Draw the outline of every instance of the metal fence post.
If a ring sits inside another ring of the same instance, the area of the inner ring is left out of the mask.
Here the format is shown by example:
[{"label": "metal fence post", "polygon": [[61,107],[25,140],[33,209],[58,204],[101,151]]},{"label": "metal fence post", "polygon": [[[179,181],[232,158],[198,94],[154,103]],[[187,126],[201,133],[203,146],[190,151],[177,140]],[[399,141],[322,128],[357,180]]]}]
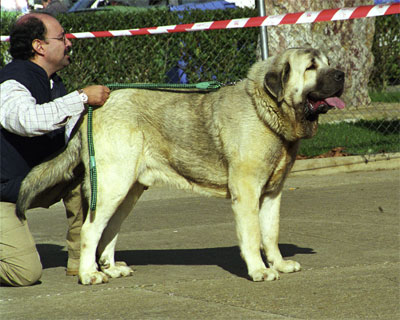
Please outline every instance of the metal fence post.
[{"label": "metal fence post", "polygon": [[[267,27],[265,26],[261,26],[260,29],[260,40],[261,56],[262,60],[266,60],[268,56],[268,40]],[[258,7],[259,11],[259,16],[264,16],[266,15],[265,6],[265,1],[263,0],[257,0]]]}]

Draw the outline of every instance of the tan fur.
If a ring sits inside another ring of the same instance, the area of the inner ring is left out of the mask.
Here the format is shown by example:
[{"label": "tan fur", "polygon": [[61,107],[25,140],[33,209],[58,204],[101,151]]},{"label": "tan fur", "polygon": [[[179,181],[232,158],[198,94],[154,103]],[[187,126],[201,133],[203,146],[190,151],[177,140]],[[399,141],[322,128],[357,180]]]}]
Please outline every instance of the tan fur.
[{"label": "tan fur", "polygon": [[[84,224],[82,231],[82,247],[79,277],[82,284],[93,284],[107,281],[107,277],[116,277],[130,275],[132,271],[129,267],[114,264],[114,247],[121,223],[131,210],[145,188],[159,184],[167,184],[208,195],[231,198],[241,253],[247,265],[249,276],[253,281],[272,280],[279,278],[278,272],[293,272],[301,269],[297,262],[283,260],[278,245],[280,200],[283,184],[294,162],[300,139],[313,137],[317,128],[317,121],[308,121],[305,117],[305,101],[307,94],[316,90],[325,79],[323,75],[330,70],[326,59],[320,52],[310,49],[290,49],[280,55],[255,64],[250,70],[247,78],[234,86],[228,86],[211,93],[193,93],[127,89],[114,91],[105,105],[94,112],[94,136],[98,177],[98,198],[97,209]],[[86,138],[86,118],[80,128],[82,149],[80,157],[87,166],[89,156]],[[265,252],[270,268],[265,266],[260,253],[261,247]],[[95,258],[96,248],[99,254],[101,271],[97,269]],[[333,89],[326,97],[336,94],[339,89]],[[84,185],[89,190],[88,174]],[[313,63],[316,67],[306,71]]]}]

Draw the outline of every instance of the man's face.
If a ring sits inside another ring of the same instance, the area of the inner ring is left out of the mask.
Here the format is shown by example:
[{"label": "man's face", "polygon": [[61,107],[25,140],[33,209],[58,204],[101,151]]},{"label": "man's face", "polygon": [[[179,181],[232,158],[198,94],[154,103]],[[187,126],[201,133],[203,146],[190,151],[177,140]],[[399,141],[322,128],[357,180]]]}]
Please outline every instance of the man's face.
[{"label": "man's face", "polygon": [[58,71],[70,64],[70,57],[67,53],[71,50],[72,44],[65,36],[64,30],[58,21],[54,18],[50,16],[46,16],[43,20],[47,30],[47,33],[45,37],[45,42],[44,46],[46,48],[44,56],[46,63],[50,65],[55,71]]},{"label": "man's face", "polygon": [[49,4],[51,0],[43,0],[42,2],[43,8],[46,8]]}]

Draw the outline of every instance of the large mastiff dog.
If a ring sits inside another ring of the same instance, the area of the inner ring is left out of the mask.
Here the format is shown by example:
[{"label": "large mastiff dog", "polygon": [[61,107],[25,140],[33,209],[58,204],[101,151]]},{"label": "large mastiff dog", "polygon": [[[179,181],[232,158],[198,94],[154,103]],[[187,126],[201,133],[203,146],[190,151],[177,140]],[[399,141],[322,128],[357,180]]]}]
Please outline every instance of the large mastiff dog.
[{"label": "large mastiff dog", "polygon": [[[282,54],[254,64],[249,71],[247,78],[233,86],[226,86],[215,92],[207,93],[190,93],[127,89],[114,91],[105,105],[94,112],[93,126],[98,178],[98,200],[96,212],[90,212],[82,228],[79,279],[82,284],[94,284],[107,282],[109,277],[129,276],[133,270],[123,263],[115,263],[114,256],[115,245],[122,222],[129,214],[145,188],[161,183],[195,191],[207,195],[231,198],[240,249],[251,279],[257,281],[279,279],[279,272],[288,273],[300,270],[300,263],[283,259],[278,244],[280,199],[284,182],[293,165],[301,138],[311,138],[316,133],[318,116],[333,107],[343,108],[345,104],[339,99],[344,87],[344,72],[329,67],[327,58],[316,49],[288,49]],[[70,179],[73,169],[83,161],[86,168],[84,186],[89,200],[90,196],[89,168],[86,117],[83,116],[80,126],[64,151],[54,158],[34,168],[23,182],[17,205],[17,215],[22,218],[36,194],[64,180]],[[264,251],[269,267],[264,264],[260,250]]]}]

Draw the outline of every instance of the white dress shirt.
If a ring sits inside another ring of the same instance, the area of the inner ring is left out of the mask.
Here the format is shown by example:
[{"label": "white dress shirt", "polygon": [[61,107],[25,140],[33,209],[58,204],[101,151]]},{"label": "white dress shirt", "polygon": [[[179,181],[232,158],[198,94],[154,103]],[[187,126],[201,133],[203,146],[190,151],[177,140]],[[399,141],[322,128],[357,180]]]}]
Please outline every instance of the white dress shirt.
[{"label": "white dress shirt", "polygon": [[47,103],[37,105],[36,100],[25,86],[15,80],[8,80],[0,84],[0,126],[10,132],[22,136],[32,137],[42,135],[65,126],[66,141],[68,141],[70,135],[81,114],[84,110],[84,105],[79,95],[78,91],[74,91],[64,96]]}]

